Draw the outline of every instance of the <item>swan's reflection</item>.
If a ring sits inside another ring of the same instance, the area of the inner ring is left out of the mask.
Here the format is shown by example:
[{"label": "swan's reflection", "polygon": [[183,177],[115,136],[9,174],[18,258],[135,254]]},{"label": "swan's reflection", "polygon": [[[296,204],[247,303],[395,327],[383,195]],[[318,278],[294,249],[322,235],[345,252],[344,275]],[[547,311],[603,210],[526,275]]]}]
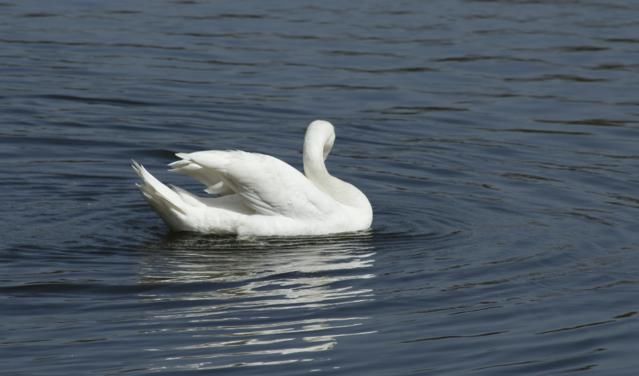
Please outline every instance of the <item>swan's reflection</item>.
[{"label": "swan's reflection", "polygon": [[140,272],[141,282],[154,288],[144,294],[144,301],[153,308],[148,319],[157,323],[158,329],[149,331],[149,335],[161,335],[166,341],[148,349],[159,352],[162,369],[209,369],[242,366],[260,366],[312,361],[316,355],[332,349],[345,337],[370,334],[372,330],[366,327],[365,305],[375,299],[368,280],[375,277],[372,271],[375,253],[369,233],[341,237],[251,240],[223,239],[192,235],[173,237],[147,247]]}]

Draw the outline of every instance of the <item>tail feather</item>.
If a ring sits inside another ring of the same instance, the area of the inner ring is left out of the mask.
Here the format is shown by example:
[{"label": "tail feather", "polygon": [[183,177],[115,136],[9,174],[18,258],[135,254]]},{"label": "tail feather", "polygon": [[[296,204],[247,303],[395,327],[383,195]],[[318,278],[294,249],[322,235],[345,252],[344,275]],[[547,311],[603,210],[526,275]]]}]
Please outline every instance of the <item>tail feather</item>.
[{"label": "tail feather", "polygon": [[132,161],[131,166],[141,179],[141,183],[136,184],[149,203],[167,224],[172,228],[178,230],[182,228],[187,214],[187,209],[193,202],[194,198],[186,200],[182,197],[183,195],[173,190],[158,180],[141,165],[135,161]]},{"label": "tail feather", "polygon": [[177,193],[180,198],[185,203],[190,205],[191,206],[195,207],[202,206],[204,205],[200,198],[181,188],[173,185],[169,185],[172,190],[176,193]]},{"label": "tail feather", "polygon": [[140,189],[152,197],[166,203],[174,209],[182,214],[186,214],[183,208],[183,201],[177,193],[165,185],[148,172],[144,167],[135,161],[132,161],[132,166],[133,168],[142,180],[142,184],[139,184]]}]

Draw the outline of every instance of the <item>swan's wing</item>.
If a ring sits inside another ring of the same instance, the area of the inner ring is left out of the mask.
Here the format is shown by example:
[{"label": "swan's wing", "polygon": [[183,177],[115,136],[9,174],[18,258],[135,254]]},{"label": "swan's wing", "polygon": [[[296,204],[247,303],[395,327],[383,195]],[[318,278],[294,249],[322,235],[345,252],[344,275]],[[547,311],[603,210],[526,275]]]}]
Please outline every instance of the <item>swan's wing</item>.
[{"label": "swan's wing", "polygon": [[170,164],[168,165],[171,167],[170,171],[180,173],[192,177],[206,186],[205,192],[218,195],[226,195],[234,193],[222,180],[220,173],[214,170],[204,168],[196,163],[192,162],[186,158],[183,157],[188,154],[182,153],[177,153],[177,157],[184,158]]},{"label": "swan's wing", "polygon": [[292,217],[316,217],[325,215],[335,210],[338,203],[308,180],[302,173],[286,163],[273,157],[261,154],[238,151],[203,151],[188,154],[182,153],[176,154],[183,160],[178,162],[199,166],[202,170],[197,174],[218,177],[225,188],[241,196],[244,200],[244,204],[260,214],[271,215],[277,214]]}]

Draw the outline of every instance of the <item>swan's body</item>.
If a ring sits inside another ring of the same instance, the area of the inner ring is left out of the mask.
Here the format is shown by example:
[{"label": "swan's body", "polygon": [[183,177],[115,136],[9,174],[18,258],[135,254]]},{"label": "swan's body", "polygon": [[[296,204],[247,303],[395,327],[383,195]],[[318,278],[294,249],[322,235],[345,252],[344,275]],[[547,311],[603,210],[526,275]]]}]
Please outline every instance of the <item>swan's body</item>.
[{"label": "swan's body", "polygon": [[319,120],[311,123],[307,130],[304,142],[304,174],[279,159],[261,154],[238,151],[219,151],[215,150],[175,154],[182,159],[170,164],[172,170],[191,176],[207,186],[206,192],[217,196],[213,197],[202,197],[196,196],[178,187],[164,185],[139,164],[133,161],[133,167],[143,181],[139,186],[148,202],[172,230],[204,233],[273,236],[318,235],[365,230],[370,227],[372,220],[372,208],[366,196],[356,187],[329,174],[323,162],[333,146],[335,138],[334,127],[328,122]]}]

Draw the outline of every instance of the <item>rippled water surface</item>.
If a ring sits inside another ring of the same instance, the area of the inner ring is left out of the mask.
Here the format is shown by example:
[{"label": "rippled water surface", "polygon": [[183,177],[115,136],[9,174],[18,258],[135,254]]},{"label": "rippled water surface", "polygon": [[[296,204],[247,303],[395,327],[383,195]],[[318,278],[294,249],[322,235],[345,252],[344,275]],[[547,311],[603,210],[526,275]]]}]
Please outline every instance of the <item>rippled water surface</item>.
[{"label": "rippled water surface", "polygon": [[[577,373],[633,376],[639,366],[639,118],[639,4],[633,0],[515,1],[280,1],[226,2],[200,1],[4,1],[0,7],[0,360],[7,375],[231,374],[254,375],[344,374],[355,375],[528,375]],[[337,142],[328,163],[331,171],[363,188],[373,204],[376,216],[370,233],[323,238],[239,239],[169,233],[135,188],[129,159],[139,160],[162,179],[197,191],[198,184],[164,171],[176,151],[237,148],[271,154],[301,168],[301,142],[307,124],[317,118],[331,120],[337,127]]]}]

